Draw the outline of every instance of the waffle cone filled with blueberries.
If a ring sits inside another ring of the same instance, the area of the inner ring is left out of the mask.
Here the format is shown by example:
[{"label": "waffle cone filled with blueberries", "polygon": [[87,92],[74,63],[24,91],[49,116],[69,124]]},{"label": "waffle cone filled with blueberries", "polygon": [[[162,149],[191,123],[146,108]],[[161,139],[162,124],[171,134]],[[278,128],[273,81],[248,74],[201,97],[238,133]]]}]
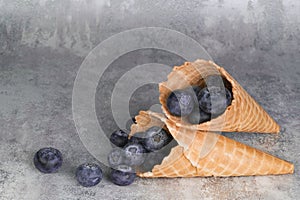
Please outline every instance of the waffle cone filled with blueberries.
[{"label": "waffle cone filled with blueberries", "polygon": [[[169,74],[166,82],[160,83],[159,88],[160,95],[159,99],[162,106],[163,111],[168,119],[175,122],[176,126],[203,131],[245,132],[270,133],[278,133],[280,129],[279,125],[270,117],[267,113],[240,85],[237,81],[226,72],[224,68],[218,66],[214,63],[210,61],[200,60],[193,62],[187,62],[183,65],[174,67],[173,71]],[[183,103],[174,105],[174,98]]]},{"label": "waffle cone filled with blueberries", "polygon": [[137,171],[137,176],[150,178],[159,177],[194,177],[199,176],[203,177],[210,176],[218,176],[222,177],[231,176],[244,176],[259,175],[284,174],[293,173],[294,168],[293,164],[273,156],[269,154],[215,133],[189,129],[178,127],[171,121],[162,115],[157,113],[141,111],[139,115],[136,118],[137,124],[132,125],[132,129],[130,135],[134,136],[136,132],[146,131],[151,127],[158,126],[165,130],[170,134],[171,134],[177,143],[163,159],[163,160],[152,167],[149,171],[145,172]]}]

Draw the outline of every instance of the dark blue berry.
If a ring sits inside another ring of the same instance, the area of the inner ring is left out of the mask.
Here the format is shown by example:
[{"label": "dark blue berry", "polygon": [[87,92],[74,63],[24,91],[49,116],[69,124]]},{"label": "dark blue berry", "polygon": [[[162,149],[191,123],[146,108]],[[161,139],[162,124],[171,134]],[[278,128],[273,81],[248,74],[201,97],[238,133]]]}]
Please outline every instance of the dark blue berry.
[{"label": "dark blue berry", "polygon": [[206,113],[200,109],[198,108],[199,109],[195,109],[188,117],[188,122],[192,124],[199,124],[210,120],[211,119],[211,115],[207,113]]},{"label": "dark blue berry", "polygon": [[146,136],[145,132],[138,132],[136,133],[132,136],[130,138],[128,142],[129,143],[134,144],[132,143],[139,144],[143,144]]},{"label": "dark blue berry", "polygon": [[163,128],[156,126],[154,126],[146,130],[146,137],[144,143],[144,147],[149,151],[156,151],[160,149],[169,143],[173,139],[171,135],[172,134],[167,133]]},{"label": "dark blue berry", "polygon": [[196,97],[201,90],[201,87],[199,86],[192,86],[193,91],[195,95]]},{"label": "dark blue berry", "polygon": [[122,149],[116,148],[114,149],[109,153],[108,158],[108,162],[111,167],[115,167],[121,164],[124,164],[124,151]]},{"label": "dark blue berry", "polygon": [[193,110],[195,102],[194,94],[191,92],[183,90],[176,90],[171,93],[167,99],[167,107],[170,113],[175,116],[186,116],[190,114]]},{"label": "dark blue berry", "polygon": [[228,105],[230,105],[232,97],[230,92],[227,88],[223,88],[211,86],[210,88],[206,87],[201,90],[198,95],[199,105],[200,109],[209,114],[214,115],[212,116],[217,116],[223,113],[226,109]]},{"label": "dark blue berry", "polygon": [[113,132],[110,137],[110,142],[119,147],[124,147],[128,142],[128,133],[122,130],[118,130],[114,132]]},{"label": "dark blue berry", "polygon": [[102,180],[103,176],[101,168],[97,164],[91,163],[84,163],[77,168],[76,173],[76,177],[79,184],[85,187],[89,187],[97,185],[101,180]]},{"label": "dark blue berry", "polygon": [[54,148],[48,147],[47,148],[43,148],[41,149],[37,152],[36,153],[34,157],[34,164],[36,168],[40,171],[44,173],[53,173],[57,171],[62,166],[63,158],[62,160],[62,155],[60,151]]},{"label": "dark blue berry", "polygon": [[115,184],[121,186],[126,186],[132,184],[134,182],[136,175],[133,170],[132,167],[125,165],[119,165],[116,169],[112,169],[111,174],[111,181]]},{"label": "dark blue berry", "polygon": [[141,144],[137,143],[129,143],[124,147],[125,163],[131,166],[138,166],[142,164],[144,162],[146,154],[146,150]]}]

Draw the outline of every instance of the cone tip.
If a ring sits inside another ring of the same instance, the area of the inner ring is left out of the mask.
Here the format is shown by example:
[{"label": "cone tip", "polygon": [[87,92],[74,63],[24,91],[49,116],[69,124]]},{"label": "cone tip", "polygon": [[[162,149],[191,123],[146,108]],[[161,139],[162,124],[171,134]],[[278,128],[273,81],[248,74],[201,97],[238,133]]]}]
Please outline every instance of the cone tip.
[{"label": "cone tip", "polygon": [[291,164],[291,168],[290,173],[293,174],[294,172],[294,164],[290,163]]}]

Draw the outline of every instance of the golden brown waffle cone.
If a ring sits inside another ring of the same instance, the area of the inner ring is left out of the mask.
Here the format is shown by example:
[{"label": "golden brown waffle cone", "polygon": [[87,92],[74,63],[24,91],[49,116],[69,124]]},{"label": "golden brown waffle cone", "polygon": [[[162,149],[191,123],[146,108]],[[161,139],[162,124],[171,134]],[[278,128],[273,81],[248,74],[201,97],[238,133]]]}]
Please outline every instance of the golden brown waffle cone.
[{"label": "golden brown waffle cone", "polygon": [[[131,134],[132,136],[136,130],[143,131],[154,125],[151,122],[153,121],[155,125],[164,126],[164,123],[166,123],[168,130],[172,135],[179,145],[173,148],[168,156],[165,157],[161,164],[154,166],[151,172],[138,173],[138,176],[143,177],[185,177],[208,176],[242,176],[257,175],[284,174],[293,173],[294,167],[292,164],[256,149],[220,135],[210,132],[203,132],[198,130],[185,129],[175,126],[174,122],[164,118],[162,115],[156,113],[141,111],[139,115],[136,118],[137,124],[132,126],[133,128]],[[162,119],[161,123],[158,122]]]},{"label": "golden brown waffle cone", "polygon": [[[183,65],[174,67],[173,71],[168,75],[168,79],[166,82],[160,83],[159,87],[160,97],[160,102],[162,105],[162,109],[167,118],[175,122],[177,126],[198,130],[207,131],[241,132],[275,133],[280,132],[280,127],[248,93],[239,85],[237,81],[230,76],[223,68],[218,66],[211,61],[197,60],[193,63],[187,62]],[[179,117],[171,115],[168,110],[166,105],[166,101],[171,92],[175,90],[184,88],[195,85],[203,85],[206,77],[212,75],[221,75],[231,84],[232,88],[233,99],[231,105],[227,107],[227,108],[223,114],[209,121],[199,124],[192,125]]]},{"label": "golden brown waffle cone", "polygon": [[[241,176],[260,175],[283,174],[293,173],[294,169],[294,165],[290,163],[275,157],[269,154],[231,139],[215,133],[209,132],[197,131],[189,129],[183,129],[175,126],[173,122],[169,120],[165,120],[169,131],[178,142],[181,145],[186,147],[184,153],[185,157],[191,162],[193,166],[197,167],[197,175],[204,176]],[[189,138],[193,138],[192,142]]]}]

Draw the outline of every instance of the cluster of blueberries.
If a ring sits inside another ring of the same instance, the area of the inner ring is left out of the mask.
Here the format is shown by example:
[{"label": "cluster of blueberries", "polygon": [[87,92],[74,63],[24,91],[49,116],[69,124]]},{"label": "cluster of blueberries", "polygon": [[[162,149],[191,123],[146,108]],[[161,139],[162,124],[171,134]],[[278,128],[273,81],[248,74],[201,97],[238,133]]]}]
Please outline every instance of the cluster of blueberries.
[{"label": "cluster of blueberries", "polygon": [[205,86],[202,87],[198,86],[187,87],[187,88],[176,90],[171,92],[167,99],[167,106],[168,110],[173,116],[182,117],[186,118],[189,123],[193,124],[197,124],[208,121],[212,118],[214,118],[222,114],[231,103],[232,99],[232,93],[228,81],[220,76],[215,75],[207,77]]},{"label": "cluster of blueberries", "polygon": [[[146,153],[155,152],[161,149],[173,140],[172,136],[160,127],[153,126],[144,132],[137,133],[129,139],[128,133],[122,130],[118,130],[112,133],[109,140],[116,146],[108,155],[108,162],[111,168],[110,180],[117,185],[124,186],[129,185],[134,182],[136,176],[135,171],[145,160],[146,156]],[[51,147],[47,147],[41,149],[35,153],[34,162],[35,167],[40,171],[44,173],[56,173],[63,163],[62,154],[59,150]],[[85,187],[89,187],[97,185],[102,180],[103,176],[102,170],[99,165],[92,163],[83,163],[76,170],[76,178],[79,184]]]},{"label": "cluster of blueberries", "polygon": [[[135,176],[135,170],[139,168],[144,162],[146,158],[148,153],[157,152],[172,141],[173,137],[162,128],[157,126],[153,126],[148,129],[144,132],[139,132],[135,134],[129,138],[128,134],[124,130],[119,130],[112,133],[110,140],[116,147],[109,153],[108,158],[108,162],[112,170],[112,180],[115,184],[120,185],[127,185],[131,184],[134,180]],[[121,169],[126,169],[126,172],[122,171]]]}]

